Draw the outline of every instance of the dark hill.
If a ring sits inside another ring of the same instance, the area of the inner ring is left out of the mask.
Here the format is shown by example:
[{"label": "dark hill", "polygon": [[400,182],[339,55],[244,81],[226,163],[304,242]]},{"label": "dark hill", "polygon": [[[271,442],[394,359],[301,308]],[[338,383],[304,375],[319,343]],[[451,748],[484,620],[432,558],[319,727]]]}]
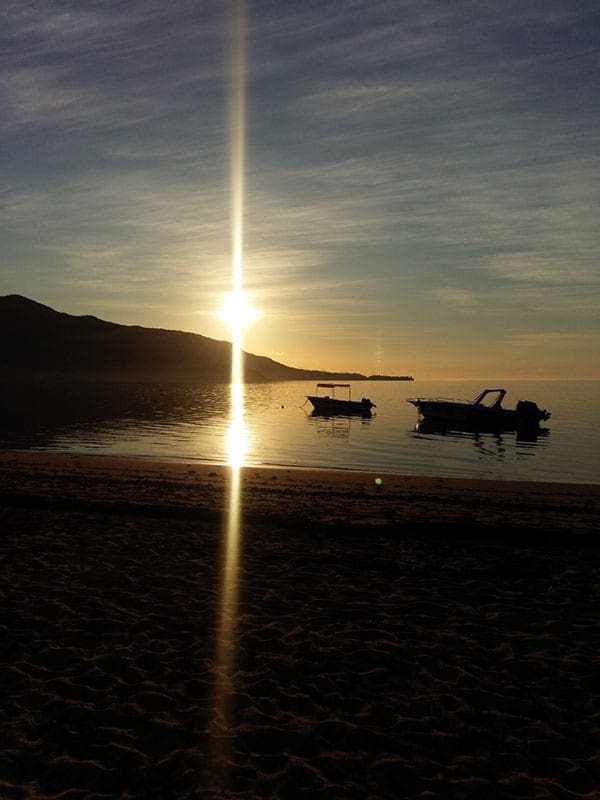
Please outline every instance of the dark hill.
[{"label": "dark hill", "polygon": [[[55,311],[49,307],[18,295],[0,296],[0,373],[7,375],[65,378],[204,381],[228,382],[230,378],[231,344],[187,332],[129,326],[107,322],[92,316],[75,316]],[[292,368],[265,357],[245,354],[245,379],[249,382],[331,379],[360,380],[365,376],[354,373],[331,373]]]}]

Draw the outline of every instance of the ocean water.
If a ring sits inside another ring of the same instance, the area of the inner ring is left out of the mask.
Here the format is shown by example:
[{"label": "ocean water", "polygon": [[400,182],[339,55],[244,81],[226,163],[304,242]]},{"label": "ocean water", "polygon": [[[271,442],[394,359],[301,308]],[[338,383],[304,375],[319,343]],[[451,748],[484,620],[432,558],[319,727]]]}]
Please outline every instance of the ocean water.
[{"label": "ocean water", "polygon": [[[496,382],[356,382],[352,384],[353,399],[368,396],[377,406],[371,419],[313,417],[304,396],[314,392],[314,383],[248,384],[245,388],[245,463],[370,470],[388,473],[600,484],[600,381],[514,381],[499,384],[509,392],[503,404],[510,409],[521,399],[532,400],[553,414],[541,433],[533,441],[523,441],[513,432],[499,434],[462,432],[419,432],[417,410],[405,400],[411,396],[437,396],[473,399],[483,387],[495,387]],[[227,441],[230,426],[228,385],[76,385],[58,384],[44,387],[24,386],[6,388],[0,425],[0,448],[160,458],[225,464],[228,457]]]}]

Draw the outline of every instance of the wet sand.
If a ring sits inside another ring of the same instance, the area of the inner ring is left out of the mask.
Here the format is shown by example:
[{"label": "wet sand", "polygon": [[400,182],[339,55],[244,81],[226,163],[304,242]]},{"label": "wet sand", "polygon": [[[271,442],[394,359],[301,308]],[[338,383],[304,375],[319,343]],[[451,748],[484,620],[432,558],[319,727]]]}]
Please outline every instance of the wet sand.
[{"label": "wet sand", "polygon": [[230,663],[225,667],[219,649],[226,514],[230,477],[228,468],[107,458],[0,453],[2,699],[0,703],[0,798],[189,798],[196,797],[449,798],[597,798],[600,775],[597,672],[600,647],[598,557],[599,486],[449,480],[331,471],[244,468],[238,592]]}]

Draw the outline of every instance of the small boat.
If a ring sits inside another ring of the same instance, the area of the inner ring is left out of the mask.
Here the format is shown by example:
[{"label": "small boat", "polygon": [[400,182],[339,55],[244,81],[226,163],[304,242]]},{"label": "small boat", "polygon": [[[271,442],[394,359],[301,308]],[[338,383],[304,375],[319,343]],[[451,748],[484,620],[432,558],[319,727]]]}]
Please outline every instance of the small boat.
[{"label": "small boat", "polygon": [[[306,397],[313,407],[313,414],[318,415],[349,415],[367,417],[371,417],[371,409],[377,406],[368,399],[364,397],[359,401],[353,401],[351,398],[351,388],[350,384],[327,383],[316,383],[316,390],[317,394],[312,396],[308,395]],[[336,389],[342,389],[347,390],[347,398],[336,398]],[[322,389],[331,389],[331,395],[320,395],[318,391]]]},{"label": "small boat", "polygon": [[533,401],[519,401],[514,410],[503,408],[502,402],[507,392],[503,389],[485,389],[472,401],[438,398],[407,398],[407,402],[413,404],[418,410],[422,418],[448,424],[456,424],[478,430],[517,430],[537,428],[540,422],[549,419],[551,415],[548,411],[540,409]]}]

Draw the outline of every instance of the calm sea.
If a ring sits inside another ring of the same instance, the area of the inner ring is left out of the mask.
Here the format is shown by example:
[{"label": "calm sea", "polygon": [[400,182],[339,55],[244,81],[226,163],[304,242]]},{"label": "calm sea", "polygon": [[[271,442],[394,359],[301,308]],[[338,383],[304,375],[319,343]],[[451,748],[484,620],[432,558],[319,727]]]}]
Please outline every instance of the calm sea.
[{"label": "calm sea", "polygon": [[[393,473],[560,482],[600,483],[600,381],[562,382],[535,381],[502,382],[508,393],[504,405],[512,408],[520,398],[534,401],[553,414],[535,441],[521,441],[515,433],[487,434],[417,431],[417,410],[405,401],[408,396],[439,396],[472,399],[485,385],[481,382],[413,382],[353,382],[353,399],[368,396],[378,405],[371,420],[340,418],[329,419],[312,417],[304,395],[314,392],[314,383],[249,384],[245,388],[246,463],[364,469]],[[4,390],[4,411],[0,424],[0,449],[37,450],[87,454],[122,455],[217,463],[226,462],[229,421],[229,387],[221,385],[176,386],[142,385],[56,386]]]}]

